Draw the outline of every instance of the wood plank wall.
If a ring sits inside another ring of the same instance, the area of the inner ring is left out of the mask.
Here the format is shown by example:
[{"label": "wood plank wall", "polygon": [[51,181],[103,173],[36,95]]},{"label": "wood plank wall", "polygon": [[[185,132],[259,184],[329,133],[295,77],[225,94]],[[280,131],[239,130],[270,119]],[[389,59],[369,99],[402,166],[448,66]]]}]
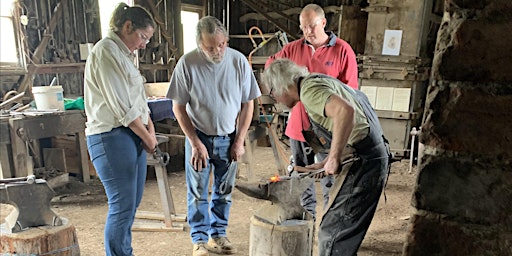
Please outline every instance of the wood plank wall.
[{"label": "wood plank wall", "polygon": [[[33,83],[34,86],[48,85],[54,77],[58,75],[59,83],[64,87],[64,97],[83,96],[83,68],[86,61],[80,60],[80,44],[89,43],[95,43],[101,39],[101,33],[98,0],[20,0],[21,12],[29,17],[28,26],[23,26],[20,32],[21,37],[25,38],[27,63],[42,39],[43,34],[52,16],[56,5],[62,2],[63,14],[43,55],[43,66],[38,71]],[[185,0],[179,1],[135,0],[135,4],[141,5],[153,13],[157,21],[157,31],[145,50],[139,51],[139,60],[141,71],[149,82],[157,82],[168,81],[177,60],[183,54],[181,27],[174,24],[181,24],[180,12],[182,4],[203,5],[206,15],[215,16],[225,23],[231,36],[230,46],[247,55],[253,50],[254,46],[248,37],[248,33],[251,27],[256,26],[265,34],[273,34],[281,29],[269,22],[243,1],[207,0]],[[300,37],[300,31],[298,27],[298,15],[301,8],[307,4],[314,2],[324,7],[331,7],[326,12],[328,23],[328,30],[337,31],[340,12],[333,9],[342,5],[363,6],[367,5],[366,1],[330,0],[314,1],[294,0],[290,1],[250,0],[259,4],[265,12],[274,12],[279,11],[287,13],[290,19],[282,18],[275,18],[296,38]],[[16,89],[22,78],[23,71],[6,71],[0,69],[4,78],[0,82],[0,96],[12,89]],[[280,48],[276,40],[272,39],[265,47],[255,52],[255,56],[267,56],[277,52]],[[258,45],[262,41],[257,31],[253,31],[255,41]],[[365,22],[364,15],[358,18]],[[288,41],[293,40],[292,36],[288,35]],[[353,46],[357,53],[357,42]]]}]

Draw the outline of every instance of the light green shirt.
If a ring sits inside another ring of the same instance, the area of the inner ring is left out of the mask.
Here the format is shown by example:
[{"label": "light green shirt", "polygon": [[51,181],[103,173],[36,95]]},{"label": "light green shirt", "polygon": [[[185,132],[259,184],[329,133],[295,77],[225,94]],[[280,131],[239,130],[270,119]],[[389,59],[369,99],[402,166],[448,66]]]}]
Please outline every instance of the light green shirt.
[{"label": "light green shirt", "polygon": [[143,123],[148,125],[149,115],[149,108],[146,101],[146,96],[143,85],[144,79],[137,68],[134,62],[135,56],[114,32],[109,31],[108,35],[95,45],[87,59],[84,74],[84,102],[87,118],[85,134],[90,135],[97,134],[110,131],[114,128],[122,126],[126,127],[137,118],[141,117]]},{"label": "light green shirt", "polygon": [[369,132],[369,124],[361,106],[348,90],[354,90],[347,86],[343,86],[339,80],[329,77],[317,77],[317,74],[311,74],[302,80],[302,86],[300,90],[300,99],[304,105],[311,119],[330,131],[333,131],[332,119],[325,116],[325,106],[328,98],[333,94],[338,95],[346,100],[354,107],[355,113],[355,125],[349,137],[348,142],[349,145],[353,145],[366,137]]}]

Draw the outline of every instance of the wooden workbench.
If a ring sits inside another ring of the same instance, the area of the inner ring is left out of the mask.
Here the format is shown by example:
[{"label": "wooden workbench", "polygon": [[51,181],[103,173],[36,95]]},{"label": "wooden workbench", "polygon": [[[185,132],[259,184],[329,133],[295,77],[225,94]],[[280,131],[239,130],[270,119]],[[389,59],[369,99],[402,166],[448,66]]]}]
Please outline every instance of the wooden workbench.
[{"label": "wooden workbench", "polygon": [[[86,117],[84,111],[78,110],[69,110],[65,111],[35,116],[20,115],[2,119],[0,123],[1,138],[0,142],[2,142],[0,153],[2,164],[1,173],[3,178],[18,177],[25,177],[33,173],[33,166],[32,159],[27,146],[27,142],[44,138],[49,138],[61,135],[67,135],[71,134],[75,135],[77,148],[79,152],[80,168],[80,179],[84,182],[90,182],[88,158],[85,135],[85,125]],[[12,158],[7,157],[12,154]]]}]

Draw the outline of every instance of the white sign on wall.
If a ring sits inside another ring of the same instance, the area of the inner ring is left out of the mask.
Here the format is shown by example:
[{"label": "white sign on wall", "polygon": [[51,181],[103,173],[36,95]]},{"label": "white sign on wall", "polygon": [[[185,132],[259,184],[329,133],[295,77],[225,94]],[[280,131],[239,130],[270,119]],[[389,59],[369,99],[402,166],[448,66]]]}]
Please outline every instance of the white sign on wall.
[{"label": "white sign on wall", "polygon": [[383,46],[382,53],[382,55],[386,55],[399,56],[400,52],[401,43],[402,37],[402,30],[385,30]]}]

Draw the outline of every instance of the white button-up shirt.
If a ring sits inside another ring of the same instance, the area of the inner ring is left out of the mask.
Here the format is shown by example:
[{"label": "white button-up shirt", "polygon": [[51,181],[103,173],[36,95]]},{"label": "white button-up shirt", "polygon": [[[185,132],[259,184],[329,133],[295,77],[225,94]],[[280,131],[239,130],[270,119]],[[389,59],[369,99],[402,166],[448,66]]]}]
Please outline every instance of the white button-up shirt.
[{"label": "white button-up shirt", "polygon": [[85,134],[89,135],[107,132],[117,127],[122,126],[126,127],[137,118],[141,117],[144,124],[147,124],[149,119],[149,109],[146,100],[146,96],[143,85],[144,79],[137,68],[134,62],[135,56],[126,46],[116,33],[109,31],[108,35],[96,44],[87,58],[84,75],[84,101],[87,118]]}]

